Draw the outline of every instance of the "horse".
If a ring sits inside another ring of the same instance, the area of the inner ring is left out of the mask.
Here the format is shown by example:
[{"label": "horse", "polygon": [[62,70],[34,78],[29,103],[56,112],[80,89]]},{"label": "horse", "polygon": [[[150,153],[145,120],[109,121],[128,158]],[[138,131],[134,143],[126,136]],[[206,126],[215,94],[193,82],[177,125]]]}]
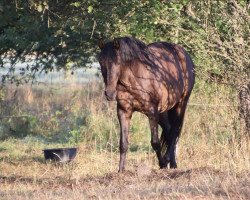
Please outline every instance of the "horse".
[{"label": "horse", "polygon": [[[151,131],[151,145],[157,156],[160,168],[177,168],[176,157],[176,146],[179,138],[183,123],[184,116],[188,101],[195,82],[194,64],[190,56],[181,45],[164,42],[156,42],[146,45],[143,41],[130,37],[124,37],[117,38],[106,43],[103,39],[99,39],[99,47],[101,50],[98,59],[105,85],[105,96],[108,101],[117,101],[117,113],[120,126],[120,142],[119,147],[120,153],[119,172],[125,171],[125,164],[128,147],[128,138],[130,122],[133,112],[137,111],[143,113],[148,117]],[[160,138],[158,135],[158,124],[163,129]]]}]

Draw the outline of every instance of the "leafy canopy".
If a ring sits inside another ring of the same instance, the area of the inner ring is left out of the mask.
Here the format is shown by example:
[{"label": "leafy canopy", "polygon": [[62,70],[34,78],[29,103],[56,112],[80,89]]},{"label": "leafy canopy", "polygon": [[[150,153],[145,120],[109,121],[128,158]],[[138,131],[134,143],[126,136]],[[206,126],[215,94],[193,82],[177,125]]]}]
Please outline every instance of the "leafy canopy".
[{"label": "leafy canopy", "polygon": [[[88,67],[87,63],[92,63],[98,51],[97,40],[101,37],[112,39],[117,36],[131,35],[147,42],[162,40],[172,42],[179,43],[185,47],[193,57],[195,61],[197,75],[202,78],[207,78],[237,86],[249,83],[249,13],[249,3],[245,0],[232,0],[228,1],[218,0],[201,1],[181,0],[170,1],[158,0],[123,0],[119,1],[113,0],[98,1],[94,0],[67,0],[63,1],[47,0],[1,0],[0,5],[0,67],[7,69],[7,73],[2,75],[2,82],[9,80],[13,82],[19,82],[32,80],[38,72],[48,72],[53,70],[83,68]],[[22,76],[17,76],[15,64],[22,62],[27,65],[18,73]]]}]

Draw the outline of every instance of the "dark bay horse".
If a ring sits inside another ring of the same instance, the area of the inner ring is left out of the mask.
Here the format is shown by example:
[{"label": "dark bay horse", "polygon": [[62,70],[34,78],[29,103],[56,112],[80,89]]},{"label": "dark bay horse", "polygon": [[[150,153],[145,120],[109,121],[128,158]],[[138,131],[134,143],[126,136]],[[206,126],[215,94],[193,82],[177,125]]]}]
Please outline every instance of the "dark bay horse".
[{"label": "dark bay horse", "polygon": [[[157,42],[147,45],[141,41],[130,37],[122,37],[106,43],[102,40],[99,41],[99,46],[101,50],[99,57],[99,61],[105,84],[105,94],[108,101],[117,100],[117,112],[120,125],[120,155],[119,172],[122,172],[125,168],[126,153],[128,148],[128,137],[130,121],[134,110],[143,113],[149,118],[151,133],[151,143],[152,147],[156,153],[159,163],[160,168],[166,168],[170,163],[170,168],[177,168],[175,152],[177,142],[180,135],[187,103],[193,87],[195,79],[194,69],[194,65],[190,57],[187,53],[180,45],[163,42]],[[158,136],[158,124],[162,129],[161,137]]]}]

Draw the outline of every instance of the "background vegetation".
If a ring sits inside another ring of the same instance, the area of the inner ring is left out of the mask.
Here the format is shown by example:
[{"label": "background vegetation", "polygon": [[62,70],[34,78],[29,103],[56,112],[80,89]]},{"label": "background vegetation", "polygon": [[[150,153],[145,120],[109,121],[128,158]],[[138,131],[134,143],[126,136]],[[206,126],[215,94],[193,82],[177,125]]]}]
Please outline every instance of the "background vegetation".
[{"label": "background vegetation", "polygon": [[[245,0],[239,0],[221,1],[213,0],[197,2],[188,0],[168,1],[145,0],[141,1],[128,0],[116,1],[111,0],[107,1],[83,0],[64,1],[42,0],[3,0],[0,4],[0,51],[1,59],[0,66],[8,69],[7,73],[2,75],[2,82],[9,80],[18,84],[25,81],[33,80],[37,72],[47,72],[62,68],[71,70],[81,67],[86,68],[88,63],[92,63],[97,53],[97,41],[101,36],[110,39],[118,36],[131,35],[148,42],[162,40],[182,44],[192,56],[196,65],[196,73],[200,79],[214,81],[229,85],[238,90],[240,103],[242,108],[241,114],[246,120],[246,126],[249,130],[249,106],[250,91],[249,80],[250,69],[249,64],[249,32],[250,28],[249,9],[249,2]],[[18,70],[14,66],[19,62],[27,63],[25,67]],[[17,76],[16,70],[21,76]]]},{"label": "background vegetation", "polygon": [[[106,1],[85,0],[65,1],[41,0],[1,0],[0,5],[0,174],[0,198],[9,199],[56,199],[77,199],[82,198],[105,199],[147,199],[151,198],[166,199],[200,199],[249,199],[249,171],[250,167],[249,156],[250,109],[249,24],[249,2],[245,0],[234,0],[224,1],[216,0],[200,1],[180,0],[174,1],[136,0]],[[150,145],[150,136],[147,118],[137,113],[133,116],[130,132],[130,142],[128,160],[128,172],[123,175],[117,175],[118,153],[119,128],[114,103],[108,103],[103,96],[103,87],[101,80],[88,83],[44,83],[39,80],[39,84],[34,83],[34,78],[41,73],[46,76],[63,68],[71,80],[78,75],[73,73],[79,68],[85,69],[91,67],[99,51],[96,44],[100,37],[110,40],[125,35],[132,35],[148,43],[161,40],[178,43],[184,46],[194,59],[197,77],[195,87],[190,100],[180,143],[178,156],[179,170],[158,170],[156,158]],[[58,165],[44,162],[42,148],[76,146],[80,149],[76,160],[68,165]],[[24,84],[30,80],[33,84]]]}]

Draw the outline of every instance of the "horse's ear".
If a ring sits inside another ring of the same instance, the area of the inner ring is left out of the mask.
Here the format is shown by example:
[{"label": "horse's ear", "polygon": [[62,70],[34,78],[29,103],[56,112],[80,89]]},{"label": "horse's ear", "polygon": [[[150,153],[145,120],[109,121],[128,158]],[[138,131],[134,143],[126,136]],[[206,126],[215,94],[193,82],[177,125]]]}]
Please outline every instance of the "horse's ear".
[{"label": "horse's ear", "polygon": [[105,44],[104,41],[103,37],[102,39],[101,37],[98,42],[98,45],[100,49],[103,49]]},{"label": "horse's ear", "polygon": [[115,49],[119,49],[120,48],[120,44],[119,39],[115,38],[113,42],[113,44],[115,48]]}]

